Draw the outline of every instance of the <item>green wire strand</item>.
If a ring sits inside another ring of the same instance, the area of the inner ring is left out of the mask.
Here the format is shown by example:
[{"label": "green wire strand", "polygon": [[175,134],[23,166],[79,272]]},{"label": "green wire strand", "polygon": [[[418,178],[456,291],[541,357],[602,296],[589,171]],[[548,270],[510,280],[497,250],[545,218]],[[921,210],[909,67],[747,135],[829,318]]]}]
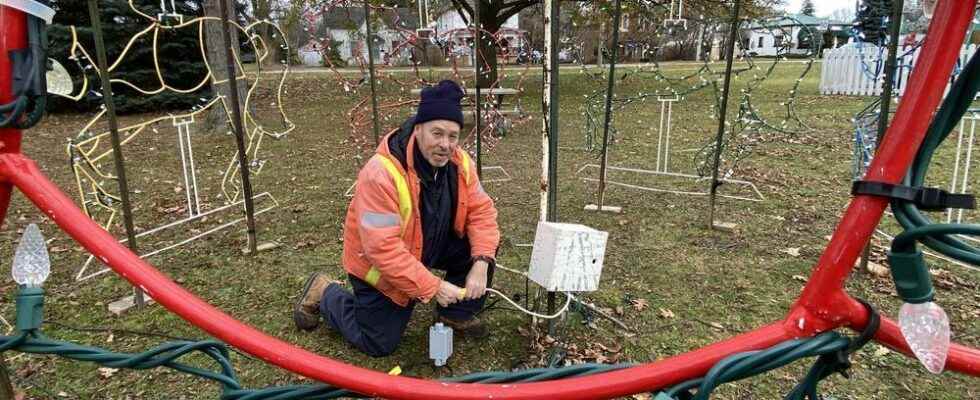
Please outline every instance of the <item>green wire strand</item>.
[{"label": "green wire strand", "polygon": [[[140,353],[118,353],[99,348],[50,339],[37,332],[21,333],[11,336],[0,336],[0,351],[13,350],[37,354],[49,354],[82,361],[87,361],[114,368],[145,369],[165,367],[222,384],[221,400],[265,400],[332,399],[342,397],[368,397],[351,391],[324,384],[279,386],[260,389],[243,389],[233,371],[226,345],[218,341],[206,340],[197,342],[179,341],[169,342]],[[742,379],[777,368],[806,357],[827,355],[848,348],[851,341],[835,332],[828,332],[813,338],[786,341],[766,350],[736,354],[721,361],[705,377],[686,382],[670,390],[673,394],[698,387],[698,399],[706,399],[715,388],[724,383]],[[445,382],[479,383],[535,382],[591,375],[633,367],[625,364],[581,364],[557,368],[543,368],[506,372],[482,372],[444,379]],[[203,353],[218,364],[219,369],[215,371],[188,365],[176,360],[190,353]],[[815,366],[798,387],[808,392],[815,392],[816,382],[828,376],[827,368]]]},{"label": "green wire strand", "polygon": [[[707,400],[715,389],[723,384],[740,380],[776,369],[803,358],[817,356],[818,360],[803,379],[785,398],[791,400],[801,400],[807,397],[816,400],[817,383],[834,373],[842,370],[842,364],[835,364],[835,359],[830,356],[853,350],[849,348],[852,341],[836,332],[827,332],[809,339],[797,339],[784,342],[764,350],[744,352],[730,356],[718,362],[704,377],[683,382],[661,393],[656,399],[680,399]],[[692,398],[689,391],[697,389],[697,393]]]},{"label": "green wire strand", "polygon": [[[923,186],[932,158],[940,144],[949,136],[963,116],[969,109],[973,99],[980,89],[980,54],[974,54],[958,76],[929,127],[926,137],[918,152],[908,175],[905,179],[906,184],[915,187]],[[951,224],[959,226],[968,227],[963,230],[956,230],[952,228],[944,228],[937,230],[918,231],[918,228],[935,225],[913,202],[893,200],[891,204],[896,219],[906,232],[900,235],[911,235],[928,247],[940,253],[960,261],[980,266],[980,249],[952,235],[953,234],[977,234],[980,226],[965,224]],[[931,232],[926,234],[908,232]],[[908,246],[901,243],[902,248]]]}]

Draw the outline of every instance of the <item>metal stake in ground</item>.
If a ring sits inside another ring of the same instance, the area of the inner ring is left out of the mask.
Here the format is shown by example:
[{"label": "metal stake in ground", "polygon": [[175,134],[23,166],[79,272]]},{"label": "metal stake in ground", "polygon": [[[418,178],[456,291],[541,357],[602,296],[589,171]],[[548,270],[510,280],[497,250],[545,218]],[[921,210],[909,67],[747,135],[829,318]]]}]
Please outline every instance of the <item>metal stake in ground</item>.
[{"label": "metal stake in ground", "polygon": [[481,18],[481,4],[480,0],[476,0],[473,5],[474,13],[474,39],[473,58],[476,77],[475,82],[475,115],[476,149],[476,160],[478,177],[482,178],[482,155],[481,146],[482,142],[481,133],[481,85],[483,57],[481,52],[483,38]]},{"label": "metal stake in ground", "polygon": [[254,255],[257,251],[257,245],[253,198],[249,174],[250,173],[247,158],[244,136],[242,112],[238,95],[238,88],[237,75],[231,43],[230,29],[233,25],[229,19],[227,1],[221,0],[220,6],[222,30],[226,54],[226,64],[230,95],[230,102],[233,109],[233,124],[238,152],[238,160],[243,188],[246,217],[249,254]]},{"label": "metal stake in ground", "polygon": [[551,22],[549,32],[551,49],[551,54],[548,87],[550,101],[549,106],[548,159],[548,203],[547,220],[553,222],[558,221],[558,212],[557,207],[558,195],[557,191],[558,187],[558,165],[557,165],[559,133],[559,62],[557,48],[559,40],[560,16],[560,1],[552,0],[552,4],[549,17]]},{"label": "metal stake in ground", "polygon": [[[892,13],[890,17],[888,53],[886,60],[884,74],[884,80],[882,83],[882,90],[879,103],[880,110],[875,145],[875,153],[877,153],[877,144],[883,140],[889,120],[890,106],[894,79],[897,67],[897,61],[898,39],[900,34],[901,22],[904,5],[904,0],[895,0],[893,3]],[[871,241],[866,245],[862,253],[860,261],[860,271],[867,271],[867,266],[869,261],[871,248]]]},{"label": "metal stake in ground", "polygon": [[718,178],[723,144],[723,139],[727,117],[727,108],[734,54],[734,48],[739,21],[740,0],[734,0],[733,13],[729,33],[728,41],[726,44],[726,68],[719,118],[719,124],[717,132],[712,176],[709,200],[709,228],[715,228],[715,223],[714,217],[717,189],[720,183]]},{"label": "metal stake in ground", "polygon": [[368,65],[371,94],[372,112],[372,118],[373,132],[376,146],[380,140],[379,121],[377,95],[376,91],[374,58],[373,54],[374,50],[372,25],[371,20],[371,8],[368,0],[364,0],[364,6],[367,50],[368,56]]},{"label": "metal stake in ground", "polygon": [[[103,94],[104,104],[108,121],[113,152],[114,164],[123,212],[123,218],[127,239],[127,244],[130,250],[137,254],[137,245],[125,168],[125,163],[118,130],[118,124],[109,74],[107,58],[97,0],[88,0],[88,7],[95,40],[97,61]],[[134,286],[134,304],[138,307],[143,307],[145,302],[142,290]]]},{"label": "metal stake in ground", "polygon": [[[559,36],[560,4],[558,0],[548,0],[545,4],[546,57],[545,66],[545,85],[543,106],[545,109],[543,146],[544,150],[542,190],[547,193],[542,192],[543,219],[552,222],[557,221],[557,161],[558,139],[558,120],[559,112],[558,105],[559,69],[557,53],[557,45]],[[553,314],[555,306],[555,292],[547,292],[547,314]],[[549,333],[554,333],[555,329],[554,319],[550,319],[549,324]]]},{"label": "metal stake in ground", "polygon": [[[622,209],[618,207],[610,207],[606,208],[604,205],[604,195],[606,179],[608,158],[608,149],[609,133],[611,118],[612,99],[614,91],[615,81],[615,70],[617,59],[619,40],[619,35],[621,16],[621,0],[615,0],[612,39],[612,43],[609,66],[608,80],[606,92],[603,138],[601,153],[600,173],[598,191],[598,204],[595,210],[602,211],[611,211],[618,212]],[[591,209],[587,205],[585,209]]]}]

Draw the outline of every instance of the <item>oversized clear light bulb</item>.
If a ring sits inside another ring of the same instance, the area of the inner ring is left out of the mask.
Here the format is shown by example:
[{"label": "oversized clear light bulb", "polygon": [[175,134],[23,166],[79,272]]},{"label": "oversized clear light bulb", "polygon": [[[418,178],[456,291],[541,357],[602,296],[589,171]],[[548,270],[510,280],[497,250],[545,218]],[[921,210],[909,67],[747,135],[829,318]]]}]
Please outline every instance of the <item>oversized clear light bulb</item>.
[{"label": "oversized clear light bulb", "polygon": [[939,305],[930,301],[922,303],[904,303],[899,312],[899,327],[905,339],[916,357],[931,373],[938,374],[942,372],[945,365],[950,344],[950,334],[949,321],[947,315]]},{"label": "oversized clear light bulb", "polygon": [[12,269],[12,274],[13,278],[18,284],[30,287],[39,287],[47,278],[50,272],[50,262],[45,240],[38,226],[34,224],[30,224],[24,231],[15,253]]},{"label": "oversized clear light bulb", "polygon": [[928,19],[931,19],[933,15],[936,6],[937,0],[920,0],[920,4],[923,12],[923,16]]}]

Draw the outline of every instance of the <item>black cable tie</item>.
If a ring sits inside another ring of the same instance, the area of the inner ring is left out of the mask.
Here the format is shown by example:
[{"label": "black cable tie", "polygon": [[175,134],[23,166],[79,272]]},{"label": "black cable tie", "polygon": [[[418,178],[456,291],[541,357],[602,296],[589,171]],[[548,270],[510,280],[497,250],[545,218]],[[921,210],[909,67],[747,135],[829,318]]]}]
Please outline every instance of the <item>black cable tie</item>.
[{"label": "black cable tie", "polygon": [[874,336],[880,328],[881,319],[880,315],[873,305],[866,301],[860,298],[855,298],[855,300],[862,304],[868,310],[868,319],[864,329],[860,333],[851,343],[846,350],[848,354],[855,352],[872,340]]},{"label": "black cable tie", "polygon": [[835,372],[847,379],[851,379],[848,371],[851,367],[850,355],[871,341],[880,327],[880,316],[876,309],[868,302],[859,298],[854,299],[862,304],[868,312],[868,320],[863,330],[851,342],[848,346],[835,352],[826,354],[819,357],[817,362],[826,365],[827,369],[827,375],[831,374]]},{"label": "black cable tie", "polygon": [[976,209],[975,197],[971,194],[961,194],[951,193],[942,189],[926,187],[915,187],[904,185],[870,181],[855,181],[852,186],[851,195],[869,195],[901,200],[914,203],[922,211],[942,211],[948,209]]}]

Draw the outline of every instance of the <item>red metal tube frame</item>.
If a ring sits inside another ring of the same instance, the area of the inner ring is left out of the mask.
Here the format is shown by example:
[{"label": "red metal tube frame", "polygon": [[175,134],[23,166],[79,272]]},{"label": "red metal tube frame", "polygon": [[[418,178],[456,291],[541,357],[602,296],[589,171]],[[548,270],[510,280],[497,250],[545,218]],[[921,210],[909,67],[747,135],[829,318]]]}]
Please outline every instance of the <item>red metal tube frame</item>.
[{"label": "red metal tube frame", "polygon": [[[0,129],[0,223],[9,203],[11,187],[15,186],[58,226],[128,281],[144,290],[163,306],[220,340],[275,365],[313,379],[366,394],[391,398],[445,399],[505,398],[514,399],[547,397],[556,399],[605,398],[654,390],[702,375],[716,362],[733,353],[764,348],[794,337],[806,337],[842,326],[861,329],[867,321],[867,311],[844,291],[843,285],[852,268],[860,250],[869,239],[886,206],[886,200],[860,195],[853,199],[813,272],[807,285],[785,319],[697,350],[625,370],[552,382],[517,384],[458,384],[395,376],[354,366],[312,353],[270,336],[238,321],[195,296],[131,252],[88,217],[55,185],[44,175],[33,161],[20,153],[20,131]],[[909,89],[867,174],[867,179],[897,183],[912,160],[941,97],[975,6],[975,1],[940,0],[919,60],[909,84]],[[0,6],[0,55],[26,47],[24,15],[18,11]],[[980,377],[980,350],[954,344],[947,362],[947,369]],[[906,354],[910,352],[894,323],[886,319],[874,339]],[[10,67],[6,57],[0,57],[0,102],[10,101]]]}]

